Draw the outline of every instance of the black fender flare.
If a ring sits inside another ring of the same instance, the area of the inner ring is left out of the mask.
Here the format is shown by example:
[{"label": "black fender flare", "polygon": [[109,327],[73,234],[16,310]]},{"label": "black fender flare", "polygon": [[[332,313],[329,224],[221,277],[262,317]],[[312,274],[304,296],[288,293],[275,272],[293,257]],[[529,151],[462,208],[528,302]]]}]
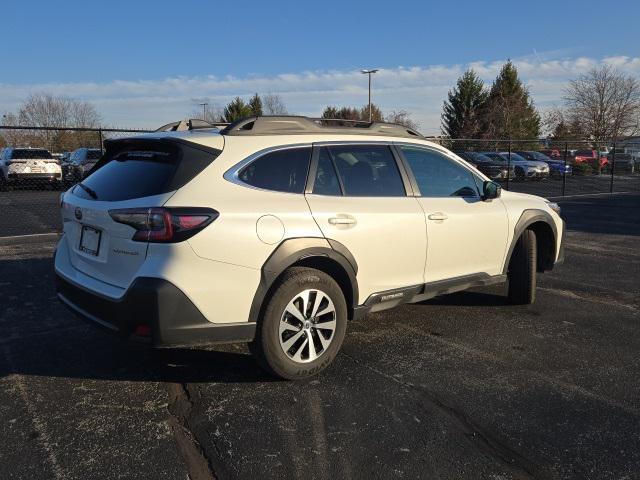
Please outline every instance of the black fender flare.
[{"label": "black fender flare", "polygon": [[261,277],[252,302],[249,315],[249,322],[258,322],[263,305],[267,295],[277,278],[287,269],[300,261],[314,257],[327,258],[337,263],[346,272],[351,290],[352,305],[347,305],[350,317],[357,306],[359,291],[356,277],[358,269],[355,259],[349,250],[339,242],[320,237],[304,237],[300,238],[290,238],[283,241],[278,245],[265,262],[261,269]]},{"label": "black fender flare", "polygon": [[[517,242],[524,231],[531,225],[537,222],[543,222],[549,225],[553,232],[554,240],[553,250],[555,258],[555,253],[557,247],[558,237],[558,233],[556,225],[551,216],[551,214],[541,209],[525,209],[522,213],[514,228],[514,234],[508,249],[503,268],[503,274],[507,274],[510,261]],[[551,264],[547,265],[547,269],[551,269],[553,266],[553,261],[556,258],[551,260]]]}]

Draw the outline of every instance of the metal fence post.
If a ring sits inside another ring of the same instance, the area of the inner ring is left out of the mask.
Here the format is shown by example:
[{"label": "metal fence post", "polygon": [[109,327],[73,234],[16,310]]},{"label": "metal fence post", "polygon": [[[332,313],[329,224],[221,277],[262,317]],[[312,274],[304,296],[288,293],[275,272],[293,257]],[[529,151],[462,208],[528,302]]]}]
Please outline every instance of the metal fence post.
[{"label": "metal fence post", "polygon": [[508,158],[507,173],[507,177],[505,189],[509,190],[510,177],[511,169],[511,156],[512,144],[511,140],[509,140],[508,149]]},{"label": "metal fence post", "polygon": [[99,129],[98,134],[99,132],[99,144],[100,146],[101,154],[104,154],[103,143],[103,134],[102,129]]},{"label": "metal fence post", "polygon": [[568,142],[565,142],[564,155],[563,180],[562,178],[562,196],[566,196],[566,176],[567,170],[568,148]]},{"label": "metal fence post", "polygon": [[611,163],[610,170],[611,174],[610,185],[610,193],[614,193],[614,176],[615,164],[616,146],[616,142],[614,141],[612,146],[613,152],[611,158]]}]

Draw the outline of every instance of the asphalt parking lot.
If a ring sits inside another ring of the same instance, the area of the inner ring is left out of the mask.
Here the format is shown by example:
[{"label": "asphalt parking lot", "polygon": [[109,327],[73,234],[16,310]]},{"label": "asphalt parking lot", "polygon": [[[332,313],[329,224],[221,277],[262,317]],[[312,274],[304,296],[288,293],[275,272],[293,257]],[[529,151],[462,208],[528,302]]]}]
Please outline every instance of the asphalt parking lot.
[{"label": "asphalt parking lot", "polygon": [[274,380],[259,369],[242,344],[203,351],[181,350],[157,354],[139,346],[125,344],[73,318],[56,300],[52,284],[52,242],[0,242],[0,413],[0,478],[251,478],[483,478],[496,479],[545,478],[631,479],[640,477],[640,194],[567,199],[561,203],[568,226],[566,264],[540,278],[537,303],[526,308],[505,305],[502,287],[484,288],[368,316],[351,324],[341,353],[332,367],[313,380],[294,383]]}]

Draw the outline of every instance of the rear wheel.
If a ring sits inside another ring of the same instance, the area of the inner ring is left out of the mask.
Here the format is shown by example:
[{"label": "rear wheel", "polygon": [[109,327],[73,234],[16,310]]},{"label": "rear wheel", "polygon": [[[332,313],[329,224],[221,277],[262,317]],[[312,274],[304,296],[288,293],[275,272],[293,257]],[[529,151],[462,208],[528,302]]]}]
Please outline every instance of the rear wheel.
[{"label": "rear wheel", "polygon": [[532,230],[525,230],[518,240],[511,258],[508,269],[508,295],[509,301],[513,304],[524,305],[534,303],[536,291],[536,267],[537,259],[536,236]]},{"label": "rear wheel", "polygon": [[8,191],[7,190],[7,182],[3,174],[0,171],[0,192]]},{"label": "rear wheel", "polygon": [[347,309],[343,293],[337,283],[325,273],[311,268],[294,267],[287,271],[279,282],[267,304],[263,317],[259,322],[255,340],[249,344],[249,348],[263,368],[280,377],[291,380],[307,378],[320,372],[332,362],[341,346],[346,331]]}]

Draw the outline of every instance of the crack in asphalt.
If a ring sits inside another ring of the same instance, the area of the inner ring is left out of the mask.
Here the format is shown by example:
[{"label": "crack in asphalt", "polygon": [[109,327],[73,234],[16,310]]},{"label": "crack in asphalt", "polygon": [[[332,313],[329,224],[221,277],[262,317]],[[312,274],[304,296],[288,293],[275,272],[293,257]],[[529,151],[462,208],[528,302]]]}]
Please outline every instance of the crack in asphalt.
[{"label": "crack in asphalt", "polygon": [[456,424],[464,435],[475,448],[485,455],[498,462],[508,469],[513,476],[518,479],[535,479],[539,477],[536,473],[538,466],[507,445],[503,443],[477,424],[464,412],[448,404],[432,391],[409,382],[405,382],[374,367],[342,351],[338,354],[346,357],[356,364],[369,370],[401,386],[409,391],[417,391],[442,413]]},{"label": "crack in asphalt", "polygon": [[[167,408],[170,415],[169,421],[179,452],[183,459],[187,468],[188,474],[190,480],[213,480],[217,479],[209,459],[191,429],[190,420],[194,403],[194,396],[189,389],[188,384],[168,383],[167,388],[169,396],[169,402]],[[199,396],[199,392],[195,392],[195,396]]]}]

